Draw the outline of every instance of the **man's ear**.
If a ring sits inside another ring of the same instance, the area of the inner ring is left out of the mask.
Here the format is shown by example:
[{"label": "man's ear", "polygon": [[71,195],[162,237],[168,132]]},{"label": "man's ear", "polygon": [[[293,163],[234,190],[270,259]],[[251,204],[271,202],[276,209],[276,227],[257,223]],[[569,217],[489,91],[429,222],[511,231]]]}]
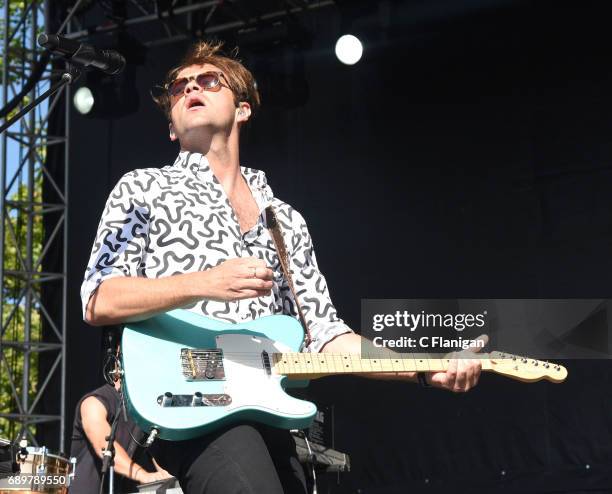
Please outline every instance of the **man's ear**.
[{"label": "man's ear", "polygon": [[172,122],[169,122],[169,137],[171,141],[173,141],[177,140],[177,137],[174,131],[174,130]]},{"label": "man's ear", "polygon": [[251,108],[249,103],[245,102],[240,102],[236,110],[236,121],[239,123],[244,123],[250,119],[251,113]]}]

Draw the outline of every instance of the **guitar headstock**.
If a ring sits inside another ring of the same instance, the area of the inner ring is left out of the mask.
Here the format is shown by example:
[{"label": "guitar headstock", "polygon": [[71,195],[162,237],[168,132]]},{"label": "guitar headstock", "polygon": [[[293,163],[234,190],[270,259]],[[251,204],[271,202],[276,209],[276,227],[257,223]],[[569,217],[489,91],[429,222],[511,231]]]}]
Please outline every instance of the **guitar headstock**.
[{"label": "guitar headstock", "polygon": [[532,382],[545,379],[555,383],[563,382],[566,378],[568,373],[565,367],[554,363],[538,360],[506,353],[495,351],[489,354],[489,359],[492,371],[515,379],[527,382]]}]

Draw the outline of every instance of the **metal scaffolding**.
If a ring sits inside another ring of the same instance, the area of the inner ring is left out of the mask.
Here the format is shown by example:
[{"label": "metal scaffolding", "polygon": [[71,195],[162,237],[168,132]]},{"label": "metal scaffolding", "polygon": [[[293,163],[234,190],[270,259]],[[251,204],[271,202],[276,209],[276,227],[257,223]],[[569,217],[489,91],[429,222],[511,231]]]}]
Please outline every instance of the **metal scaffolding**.
[{"label": "metal scaffolding", "polygon": [[[66,253],[67,173],[63,174],[64,181],[59,183],[46,167],[46,156],[50,146],[63,146],[67,157],[67,122],[65,135],[50,136],[47,131],[50,115],[62,100],[61,91],[14,124],[0,138],[0,212],[0,281],[1,293],[0,316],[0,430],[13,440],[25,436],[30,443],[36,445],[35,428],[37,424],[59,422],[59,449],[64,450],[66,305],[63,301],[61,310],[48,310],[40,293],[45,289],[59,290],[66,301]],[[25,90],[26,94],[15,111],[32,101],[49,87],[52,74],[48,61],[36,44],[37,35],[44,31],[45,5],[43,1],[11,2],[4,0],[2,16],[2,109]],[[57,410],[49,410],[39,413],[41,400],[50,383],[59,381],[61,396]],[[60,269],[55,272],[43,271],[45,256],[58,245],[63,249]],[[43,201],[43,180],[46,187],[52,187],[59,200],[53,204]],[[51,359],[45,376],[41,375],[39,367],[41,352]],[[36,77],[38,70],[43,68],[41,78]],[[10,114],[2,116],[4,121],[9,118]],[[64,164],[67,171],[67,158]]]}]

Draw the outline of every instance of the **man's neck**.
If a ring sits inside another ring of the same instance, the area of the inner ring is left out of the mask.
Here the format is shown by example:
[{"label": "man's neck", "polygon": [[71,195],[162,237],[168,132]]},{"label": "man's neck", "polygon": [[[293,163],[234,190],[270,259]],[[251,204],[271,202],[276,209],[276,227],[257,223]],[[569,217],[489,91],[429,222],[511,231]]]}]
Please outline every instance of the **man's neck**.
[{"label": "man's neck", "polygon": [[230,138],[229,140],[223,139],[214,139],[205,146],[205,149],[192,149],[189,147],[182,150],[196,151],[205,155],[213,173],[224,189],[227,195],[231,197],[239,184],[241,179],[241,174],[239,158],[239,148],[237,142]]},{"label": "man's neck", "polygon": [[223,187],[229,197],[230,196],[241,178],[241,174],[237,149],[235,153],[228,148],[215,149],[211,147],[206,157],[213,172],[217,179]]}]

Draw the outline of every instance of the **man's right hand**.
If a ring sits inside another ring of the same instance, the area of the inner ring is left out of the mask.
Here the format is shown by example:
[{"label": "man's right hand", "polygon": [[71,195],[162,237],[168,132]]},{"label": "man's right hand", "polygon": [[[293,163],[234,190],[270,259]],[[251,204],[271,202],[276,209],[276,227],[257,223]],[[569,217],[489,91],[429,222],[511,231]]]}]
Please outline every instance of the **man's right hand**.
[{"label": "man's right hand", "polygon": [[206,299],[221,301],[233,301],[243,299],[254,298],[269,295],[273,286],[273,271],[267,267],[263,260],[253,257],[246,258],[236,258],[225,261],[215,267],[203,272],[206,276],[207,290]]}]

